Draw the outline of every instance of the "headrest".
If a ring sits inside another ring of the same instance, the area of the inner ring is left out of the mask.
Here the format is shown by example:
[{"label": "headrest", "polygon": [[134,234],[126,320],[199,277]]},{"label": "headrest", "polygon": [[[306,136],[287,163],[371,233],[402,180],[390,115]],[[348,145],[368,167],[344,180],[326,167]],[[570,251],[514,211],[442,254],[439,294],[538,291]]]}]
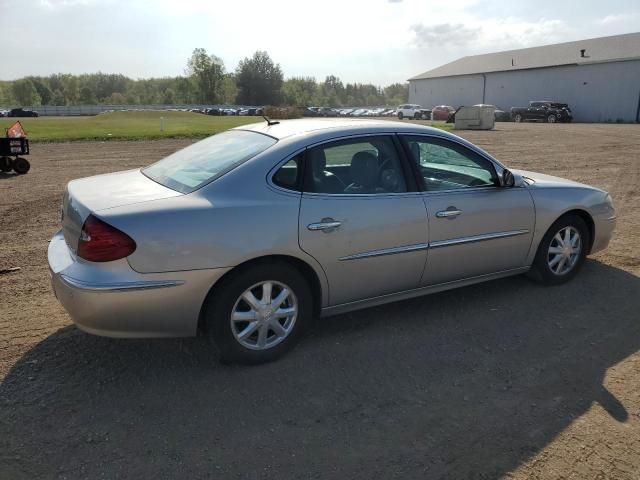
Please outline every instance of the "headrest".
[{"label": "headrest", "polygon": [[308,151],[307,160],[308,165],[310,165],[311,170],[314,177],[318,177],[322,175],[325,170],[326,166],[326,156],[323,148],[315,148]]},{"label": "headrest", "polygon": [[377,157],[369,152],[363,151],[357,153],[352,157],[351,168],[350,167],[351,178],[354,183],[368,189],[377,186],[379,170]]}]

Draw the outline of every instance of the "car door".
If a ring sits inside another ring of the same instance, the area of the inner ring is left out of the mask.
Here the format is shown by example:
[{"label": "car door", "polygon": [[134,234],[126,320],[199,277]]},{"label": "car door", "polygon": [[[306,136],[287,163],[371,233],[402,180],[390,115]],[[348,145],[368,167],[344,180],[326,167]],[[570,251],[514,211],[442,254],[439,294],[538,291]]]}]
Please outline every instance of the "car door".
[{"label": "car door", "polygon": [[504,188],[499,186],[495,165],[488,159],[460,144],[449,140],[426,136],[404,136],[403,140],[420,177],[429,225],[429,249],[427,263],[421,285],[432,285],[517,269],[523,267],[531,244],[535,220],[534,203],[528,191],[525,187]]},{"label": "car door", "polygon": [[407,163],[398,155],[397,142],[391,135],[379,136],[361,136],[322,144],[308,149],[305,160],[305,179],[299,215],[299,240],[301,248],[316,259],[324,269],[329,283],[329,304],[332,306],[415,288],[419,285],[426,258],[427,240],[426,212],[421,193],[417,191]]}]

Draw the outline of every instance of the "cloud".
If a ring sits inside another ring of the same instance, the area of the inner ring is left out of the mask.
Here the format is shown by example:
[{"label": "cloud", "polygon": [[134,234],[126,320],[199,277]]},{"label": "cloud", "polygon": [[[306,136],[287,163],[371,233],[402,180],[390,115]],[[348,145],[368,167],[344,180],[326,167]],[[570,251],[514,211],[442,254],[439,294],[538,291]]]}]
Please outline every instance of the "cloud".
[{"label": "cloud", "polygon": [[388,3],[400,3],[404,0],[388,0]]},{"label": "cloud", "polygon": [[414,43],[421,47],[444,46],[448,45],[463,46],[470,44],[479,38],[482,30],[480,27],[474,28],[468,27],[463,24],[453,24],[447,23],[431,25],[426,25],[419,23],[411,26],[410,29],[415,35]]}]

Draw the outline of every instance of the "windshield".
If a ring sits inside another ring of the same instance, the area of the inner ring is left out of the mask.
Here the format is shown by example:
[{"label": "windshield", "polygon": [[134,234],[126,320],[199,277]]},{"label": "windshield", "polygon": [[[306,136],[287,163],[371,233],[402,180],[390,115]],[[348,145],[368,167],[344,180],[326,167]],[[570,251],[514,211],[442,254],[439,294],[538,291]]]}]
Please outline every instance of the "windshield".
[{"label": "windshield", "polygon": [[266,135],[254,132],[238,130],[231,130],[211,136],[179,151],[143,169],[142,173],[151,179],[167,187],[182,193],[190,193],[210,182],[260,153],[276,143],[275,139]]}]

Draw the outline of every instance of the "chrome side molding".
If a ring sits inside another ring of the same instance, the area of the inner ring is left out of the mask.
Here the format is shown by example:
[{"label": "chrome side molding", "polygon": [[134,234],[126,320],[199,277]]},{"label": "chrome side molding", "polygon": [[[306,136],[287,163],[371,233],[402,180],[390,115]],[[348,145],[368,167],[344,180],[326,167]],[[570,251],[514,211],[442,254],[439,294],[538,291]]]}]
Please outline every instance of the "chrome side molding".
[{"label": "chrome side molding", "polygon": [[417,244],[405,246],[388,248],[386,249],[377,250],[366,252],[358,253],[346,256],[339,258],[340,261],[344,261],[382,256],[416,251],[429,249],[429,243],[423,243],[421,244]]},{"label": "chrome side molding", "polygon": [[430,243],[430,248],[438,248],[457,245],[484,241],[509,237],[527,234],[530,230],[514,230],[512,231],[508,231],[485,234],[466,237],[460,237],[452,239],[435,241]]},{"label": "chrome side molding", "polygon": [[474,236],[454,238],[454,239],[436,241],[429,243],[424,243],[390,248],[357,253],[339,258],[338,261],[344,261],[390,255],[430,249],[484,241],[509,237],[514,236],[527,234],[530,230],[516,230],[512,231],[499,232]]},{"label": "chrome side molding", "polygon": [[182,285],[186,282],[182,281],[176,280],[160,280],[138,281],[128,282],[102,283],[81,281],[68,276],[61,274],[60,277],[63,282],[72,287],[83,290],[104,291],[140,290],[146,290],[151,289],[172,287]]}]

